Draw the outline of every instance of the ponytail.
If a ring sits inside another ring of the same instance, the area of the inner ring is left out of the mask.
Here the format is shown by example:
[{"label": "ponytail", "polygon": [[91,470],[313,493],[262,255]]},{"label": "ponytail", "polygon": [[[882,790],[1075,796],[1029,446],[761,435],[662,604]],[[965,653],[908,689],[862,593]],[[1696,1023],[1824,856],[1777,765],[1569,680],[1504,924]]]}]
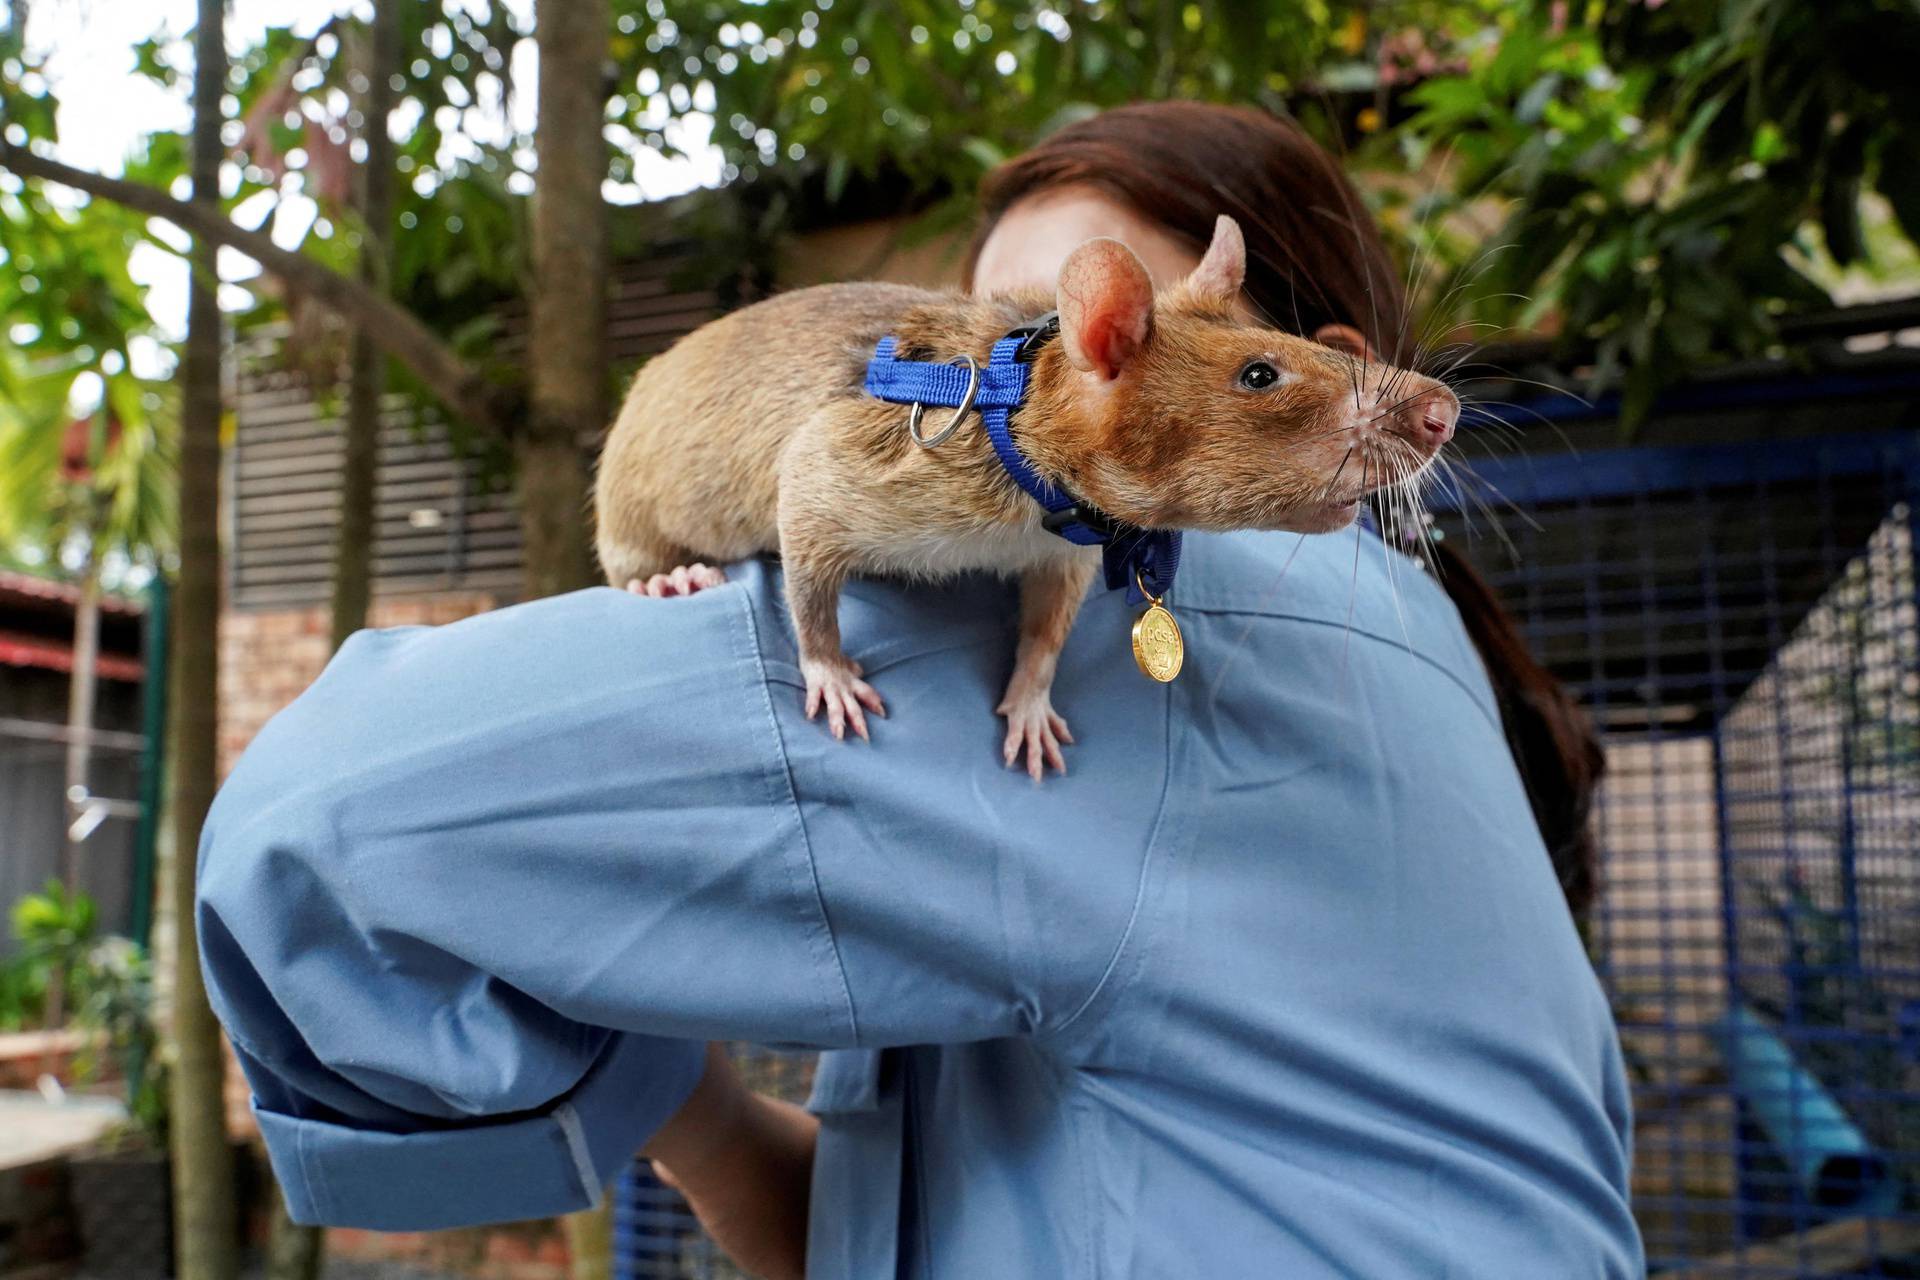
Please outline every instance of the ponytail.
[{"label": "ponytail", "polygon": [[1456,606],[1472,642],[1482,658],[1500,708],[1505,733],[1559,881],[1575,919],[1584,925],[1599,887],[1597,843],[1591,828],[1592,797],[1605,767],[1605,755],[1591,720],[1563,683],[1533,656],[1513,619],[1487,581],[1444,542],[1431,545],[1436,576]]}]

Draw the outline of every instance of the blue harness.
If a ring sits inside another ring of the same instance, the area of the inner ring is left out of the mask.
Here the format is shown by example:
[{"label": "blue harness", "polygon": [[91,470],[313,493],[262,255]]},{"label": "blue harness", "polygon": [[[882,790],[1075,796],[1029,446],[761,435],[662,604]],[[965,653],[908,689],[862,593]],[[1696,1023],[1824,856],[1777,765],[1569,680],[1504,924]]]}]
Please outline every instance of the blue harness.
[{"label": "blue harness", "polygon": [[865,374],[864,391],[890,403],[958,408],[967,404],[977,408],[998,460],[1012,479],[1045,510],[1042,527],[1076,545],[1101,546],[1107,589],[1126,588],[1131,604],[1164,596],[1171,588],[1179,563],[1182,535],[1177,531],[1149,530],[1119,521],[1040,477],[1010,435],[1010,417],[1026,400],[1034,356],[1059,332],[1058,313],[1051,312],[1014,328],[993,344],[986,366],[976,371],[951,364],[898,359],[898,339],[891,335],[881,338]]}]

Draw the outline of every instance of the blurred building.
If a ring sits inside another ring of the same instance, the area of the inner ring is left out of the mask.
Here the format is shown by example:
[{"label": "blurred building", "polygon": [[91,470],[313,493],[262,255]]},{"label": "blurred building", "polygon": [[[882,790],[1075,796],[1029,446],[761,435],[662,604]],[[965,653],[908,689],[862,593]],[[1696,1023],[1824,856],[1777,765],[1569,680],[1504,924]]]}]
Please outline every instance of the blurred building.
[{"label": "blurred building", "polygon": [[[21,573],[0,571],[0,903],[11,903],[59,876],[69,819],[65,797],[67,726],[77,587]],[[138,784],[144,667],[141,606],[107,595],[101,601],[96,731],[89,769],[89,790],[96,795],[132,801]],[[118,818],[106,820],[80,844],[78,885],[95,898],[104,930],[125,933],[130,924],[134,823]],[[10,931],[0,926],[0,956],[12,947]]]}]

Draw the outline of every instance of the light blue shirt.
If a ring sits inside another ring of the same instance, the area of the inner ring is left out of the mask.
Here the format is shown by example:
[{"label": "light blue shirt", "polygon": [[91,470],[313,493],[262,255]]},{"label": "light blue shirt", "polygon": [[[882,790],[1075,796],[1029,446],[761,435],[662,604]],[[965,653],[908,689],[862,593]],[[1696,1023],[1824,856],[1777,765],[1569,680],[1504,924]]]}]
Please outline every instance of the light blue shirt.
[{"label": "light blue shirt", "polygon": [[1038,784],[1001,766],[995,705],[1014,654],[1014,589],[983,577],[934,588],[856,581],[841,606],[847,647],[889,702],[871,745],[836,741],[802,715],[802,683],[771,564],[734,565],[728,586],[665,602],[595,589],[442,626],[363,633],[257,738],[216,800],[201,851],[201,943],[213,1001],[240,1054],[276,1173],[297,1220],[405,1230],[557,1213],[585,1206],[692,1089],[708,1038],[823,1047],[809,1253],[811,1278],[1224,1277],[1523,1280],[1640,1276],[1644,1262],[1628,1202],[1629,1101],[1614,1028],[1530,816],[1482,669],[1445,595],[1410,563],[1350,534],[1296,536],[1192,537],[1171,604],[1187,636],[1186,671],[1164,687],[1135,670],[1120,593],[1091,598],[1063,655],[1054,699],[1075,733],[1068,774]]}]

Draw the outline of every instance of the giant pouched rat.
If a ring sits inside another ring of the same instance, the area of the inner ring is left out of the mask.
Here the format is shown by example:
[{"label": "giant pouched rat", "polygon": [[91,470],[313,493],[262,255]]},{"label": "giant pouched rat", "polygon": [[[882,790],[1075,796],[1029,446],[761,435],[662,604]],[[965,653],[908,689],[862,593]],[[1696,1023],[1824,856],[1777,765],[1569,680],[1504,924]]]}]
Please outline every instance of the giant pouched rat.
[{"label": "giant pouched rat", "polygon": [[[1008,720],[1003,756],[1010,765],[1025,747],[1029,772],[1065,768],[1059,742],[1072,740],[1050,697],[1058,655],[1101,560],[1100,549],[1067,542],[1042,525],[1042,506],[1016,483],[982,431],[963,428],[932,449],[910,439],[904,409],[863,392],[865,369],[881,337],[894,336],[900,354],[935,362],[969,354],[984,364],[995,341],[1042,310],[1058,308],[1058,338],[1033,354],[1025,400],[1009,420],[1015,446],[1044,481],[1138,530],[1337,529],[1349,524],[1369,491],[1424,467],[1454,431],[1460,403],[1444,384],[1250,322],[1237,310],[1246,262],[1238,224],[1222,216],[1206,254],[1189,277],[1157,297],[1145,265],[1116,239],[1081,244],[1061,267],[1056,290],[980,298],[880,283],[817,286],[776,296],[704,325],[642,368],[606,441],[595,485],[598,554],[611,584],[624,585],[699,559],[724,561],[778,549],[812,719],[824,705],[834,737],[868,732],[862,708],[884,716],[883,702],[842,649],[836,609],[843,581],[858,571],[930,577],[977,569],[1020,575],[1021,617],[1014,669],[997,712]],[[702,568],[673,575],[682,590],[720,580]]]}]

